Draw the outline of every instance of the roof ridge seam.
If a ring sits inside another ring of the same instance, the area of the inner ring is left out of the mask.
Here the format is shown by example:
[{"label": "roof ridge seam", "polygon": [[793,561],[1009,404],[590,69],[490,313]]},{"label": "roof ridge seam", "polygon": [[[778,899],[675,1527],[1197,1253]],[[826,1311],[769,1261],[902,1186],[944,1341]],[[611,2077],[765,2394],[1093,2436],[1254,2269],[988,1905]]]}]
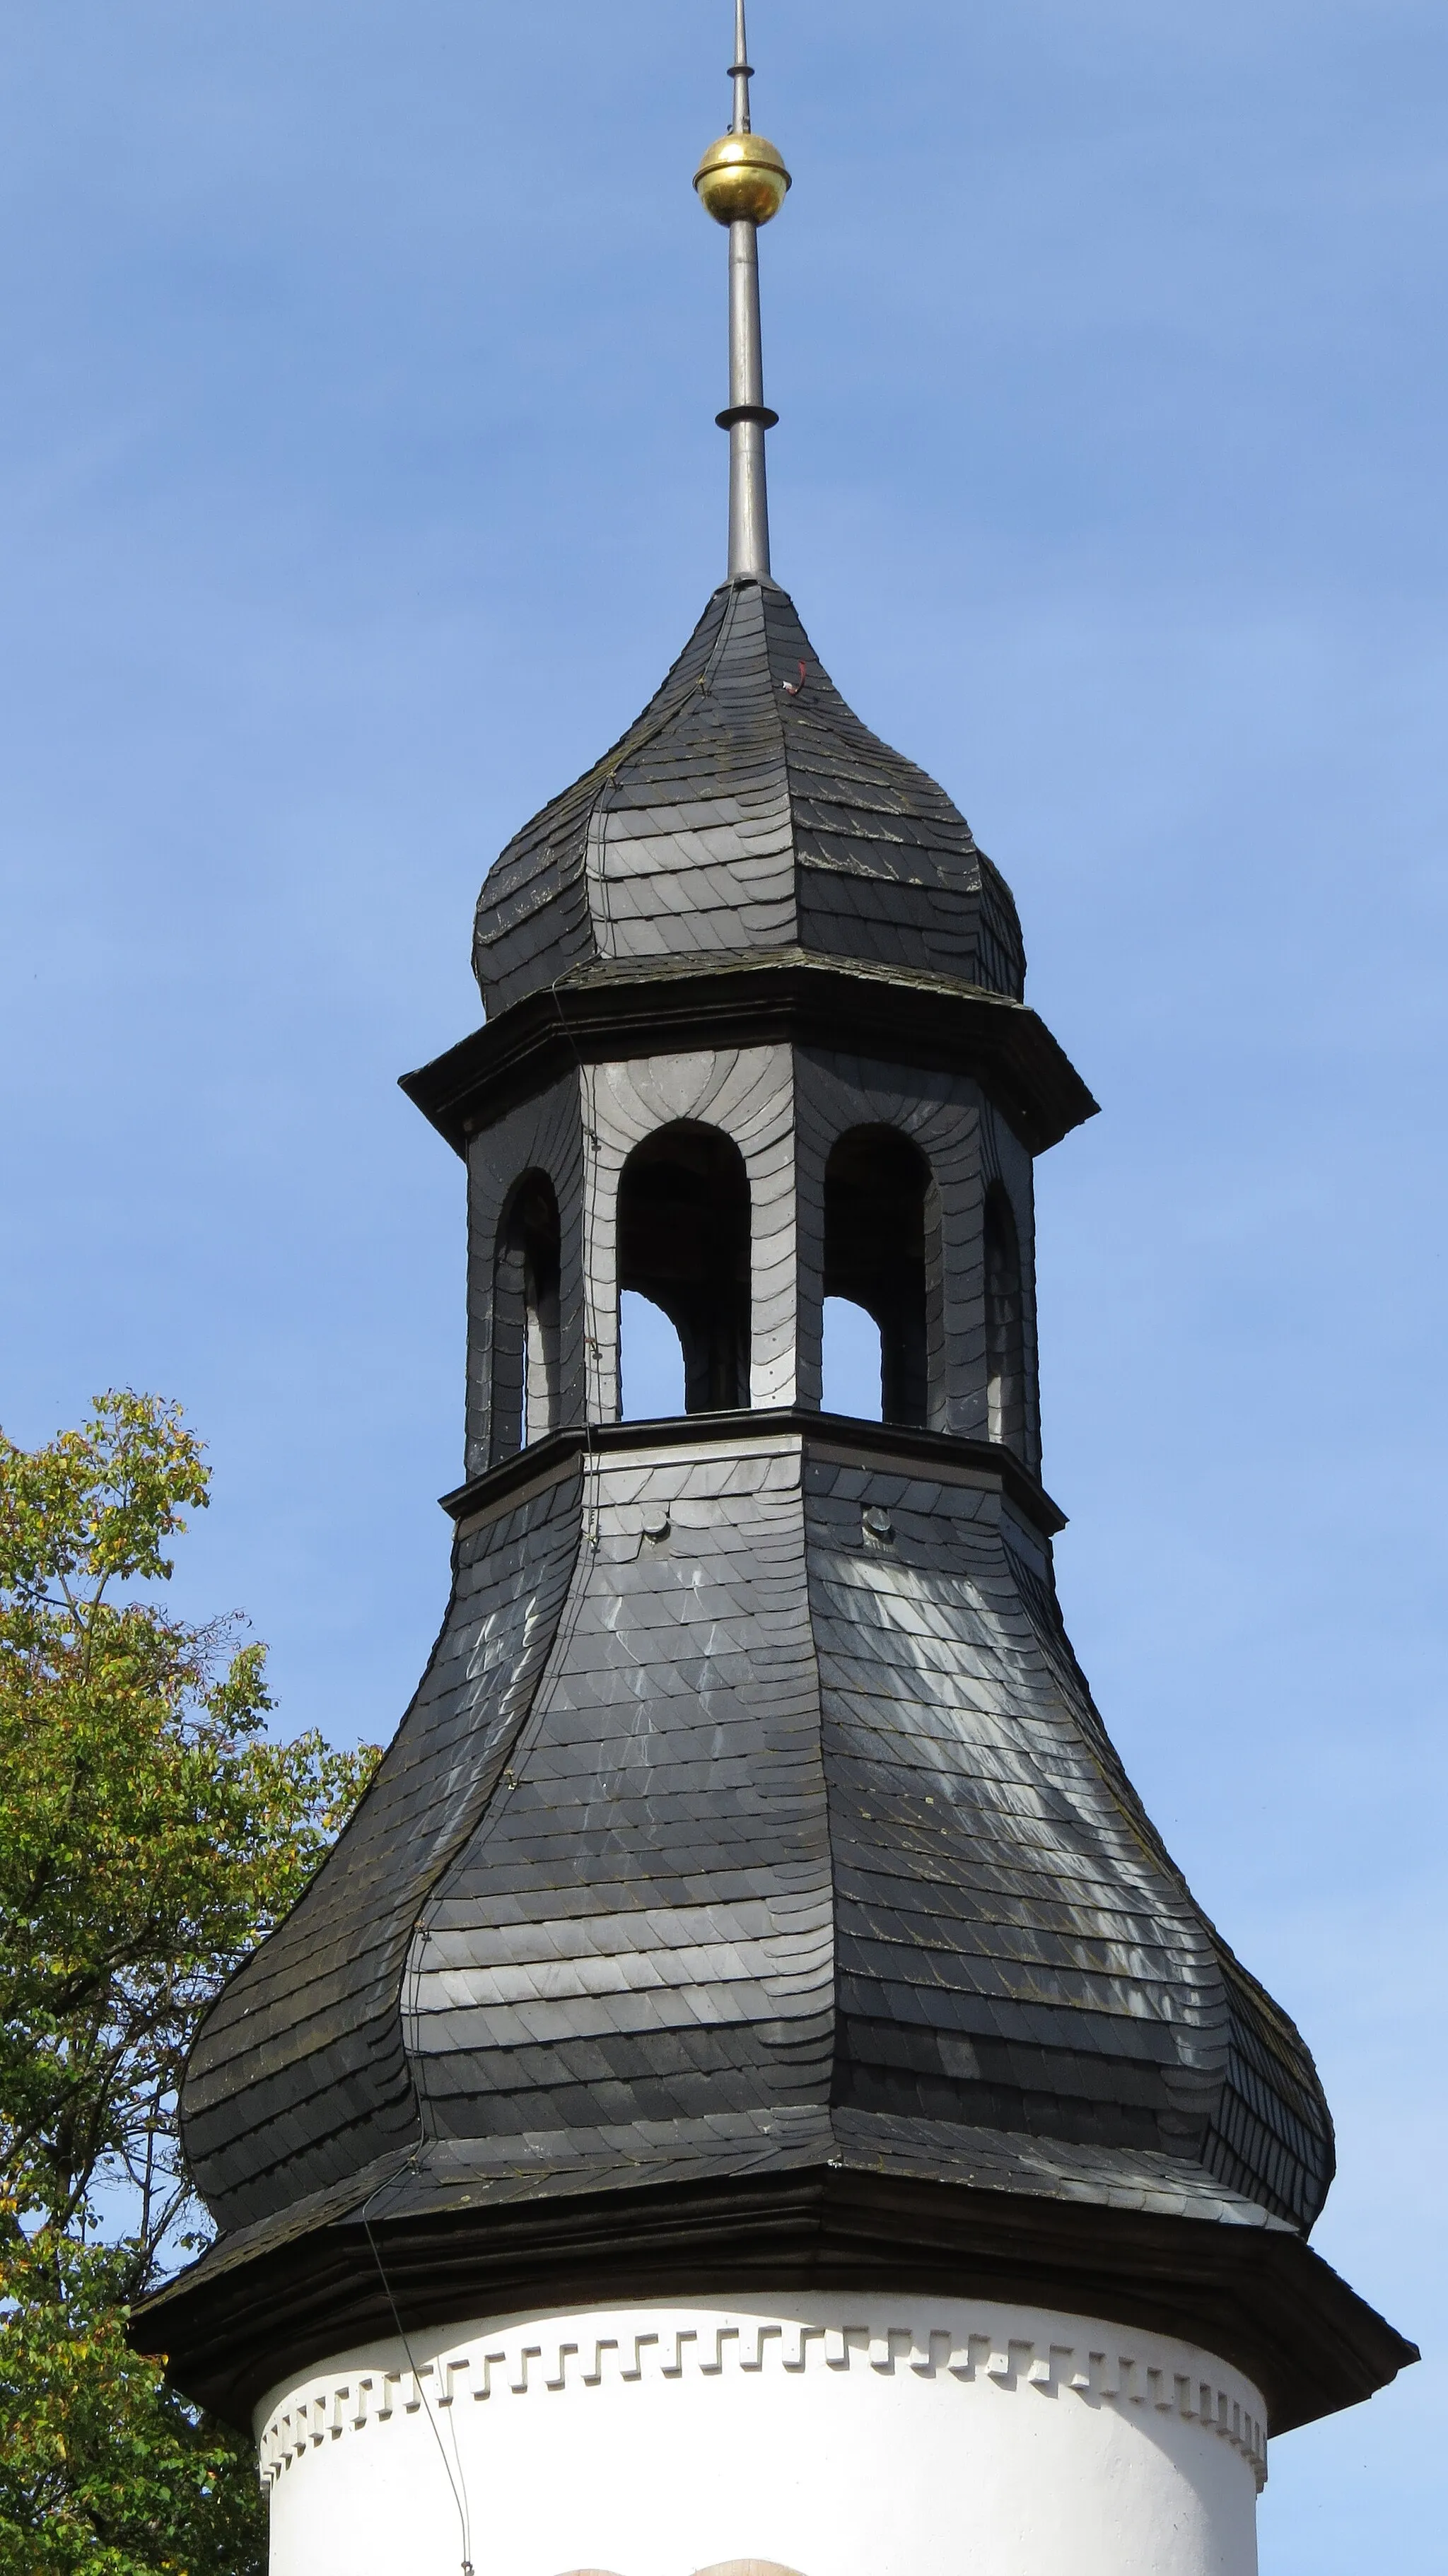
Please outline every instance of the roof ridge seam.
[{"label": "roof ridge seam", "polygon": [[[785,723],[783,707],[777,700],[769,650],[769,603],[761,590],[761,622],[770,707],[778,735],[789,836],[792,888],[793,936],[796,945],[801,941],[799,874],[801,863],[796,811],[796,788],[788,729]],[[776,597],[795,618],[805,642],[809,641],[790,594],[779,585],[771,584]],[[803,689],[809,666],[801,659],[799,688]]]},{"label": "roof ridge seam", "polygon": [[716,636],[698,676],[669,703],[661,708],[653,726],[637,723],[599,764],[604,774],[588,806],[582,844],[582,869],[586,898],[595,879],[599,894],[599,912],[589,903],[600,955],[617,956],[617,926],[614,920],[607,862],[609,797],[617,791],[620,769],[660,739],[697,698],[710,695],[713,676],[732,632],[739,586],[733,585],[728,592]]}]

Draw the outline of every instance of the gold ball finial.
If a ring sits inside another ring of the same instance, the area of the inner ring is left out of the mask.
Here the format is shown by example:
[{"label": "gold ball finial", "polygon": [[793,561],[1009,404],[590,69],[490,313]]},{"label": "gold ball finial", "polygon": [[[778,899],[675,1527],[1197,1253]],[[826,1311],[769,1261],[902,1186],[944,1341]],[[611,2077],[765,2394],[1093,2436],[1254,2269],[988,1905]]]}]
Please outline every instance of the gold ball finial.
[{"label": "gold ball finial", "polygon": [[742,219],[764,225],[776,215],[792,182],[779,150],[763,137],[752,132],[731,132],[713,143],[705,153],[692,182],[707,212],[723,226]]}]

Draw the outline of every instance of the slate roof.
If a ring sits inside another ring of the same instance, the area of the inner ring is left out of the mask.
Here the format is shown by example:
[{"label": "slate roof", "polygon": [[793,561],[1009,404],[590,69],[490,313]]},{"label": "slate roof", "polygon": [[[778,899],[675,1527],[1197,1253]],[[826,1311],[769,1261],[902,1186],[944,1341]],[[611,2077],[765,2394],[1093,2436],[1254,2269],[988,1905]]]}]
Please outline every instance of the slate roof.
[{"label": "slate roof", "polygon": [[1019,921],[1010,891],[941,787],[867,730],[835,690],[784,590],[750,581],[718,589],[664,683],[617,745],[513,838],[487,877],[478,906],[473,962],[490,1016],[594,960],[698,959],[792,948],[836,958],[936,972],[1019,1000],[1026,968]]},{"label": "slate roof", "polygon": [[[1206,1922],[1135,1798],[1067,1645],[1049,1583],[997,1495],[872,1463],[849,1468],[812,1458],[807,1438],[740,1447],[721,1427],[691,1452],[643,1465],[624,1454],[566,1474],[461,1536],[455,1601],[427,1677],[359,1814],[295,1912],[234,1979],[202,2030],[185,2087],[185,2137],[195,2176],[224,2228],[251,2226],[408,2151],[383,2205],[440,2206],[450,2194],[756,2168],[803,2131],[956,2174],[1306,2229],[1332,2175],[1331,2123],[1304,2043]],[[670,1516],[666,1541],[643,1535],[644,1503]],[[889,1515],[889,1542],[870,1536],[865,1508]]]}]

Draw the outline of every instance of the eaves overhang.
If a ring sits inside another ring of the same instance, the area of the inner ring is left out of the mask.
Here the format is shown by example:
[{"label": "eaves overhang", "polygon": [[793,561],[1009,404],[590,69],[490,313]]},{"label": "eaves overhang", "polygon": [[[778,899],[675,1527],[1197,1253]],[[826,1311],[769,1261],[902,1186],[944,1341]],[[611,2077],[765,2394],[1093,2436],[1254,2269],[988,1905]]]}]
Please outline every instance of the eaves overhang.
[{"label": "eaves overhang", "polygon": [[616,1458],[682,1449],[698,1454],[717,1447],[735,1451],[743,1444],[796,1440],[825,1461],[898,1468],[906,1476],[924,1471],[944,1480],[1000,1490],[1040,1537],[1050,1539],[1065,1529],[1068,1518],[1014,1452],[1003,1444],[802,1408],[764,1408],[568,1427],[528,1446],[440,1498],[441,1507],[459,1525],[569,1471],[580,1457]]},{"label": "eaves overhang", "polygon": [[1030,1152],[1041,1153],[1097,1112],[1098,1104],[1043,1021],[1028,1006],[983,988],[922,972],[839,961],[800,948],[701,963],[698,959],[616,963],[580,968],[514,1005],[425,1066],[401,1078],[401,1088],[460,1155],[470,1135],[555,1078],[560,1067],[715,1047],[787,1042],[860,1054],[917,1068],[968,1074],[977,1078]]},{"label": "eaves overhang", "polygon": [[593,2191],[575,2186],[556,2198],[543,2177],[519,2175],[503,2199],[457,2190],[410,2209],[405,2170],[392,2180],[379,2169],[304,2214],[223,2242],[134,2312],[126,2330],[133,2349],[166,2355],[171,2383],[241,2429],[267,2391],[331,2354],[388,2334],[486,2316],[684,2295],[741,2296],[794,2289],[924,2292],[1022,2302],[1179,2336],[1238,2366],[1263,2390],[1273,2436],[1365,2400],[1419,2354],[1292,2230],[1273,2222],[1245,2225],[936,2181],[880,2169],[876,2162],[824,2141],[775,2170]]}]

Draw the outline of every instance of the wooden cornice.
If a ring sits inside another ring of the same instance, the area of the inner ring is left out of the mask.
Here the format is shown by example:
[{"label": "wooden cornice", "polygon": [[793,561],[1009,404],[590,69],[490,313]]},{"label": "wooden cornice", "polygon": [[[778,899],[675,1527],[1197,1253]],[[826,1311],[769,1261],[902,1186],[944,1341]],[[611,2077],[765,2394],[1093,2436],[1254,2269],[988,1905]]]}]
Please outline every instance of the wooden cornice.
[{"label": "wooden cornice", "polygon": [[940,976],[860,964],[796,949],[707,963],[695,959],[589,967],[519,1001],[432,1062],[400,1079],[402,1088],[458,1153],[465,1153],[469,1134],[552,1081],[563,1066],[717,1047],[787,1042],[854,1053],[898,1064],[971,1075],[979,1081],[1031,1153],[1040,1153],[1097,1112],[1097,1103],[1037,1013],[1004,996]]}]

